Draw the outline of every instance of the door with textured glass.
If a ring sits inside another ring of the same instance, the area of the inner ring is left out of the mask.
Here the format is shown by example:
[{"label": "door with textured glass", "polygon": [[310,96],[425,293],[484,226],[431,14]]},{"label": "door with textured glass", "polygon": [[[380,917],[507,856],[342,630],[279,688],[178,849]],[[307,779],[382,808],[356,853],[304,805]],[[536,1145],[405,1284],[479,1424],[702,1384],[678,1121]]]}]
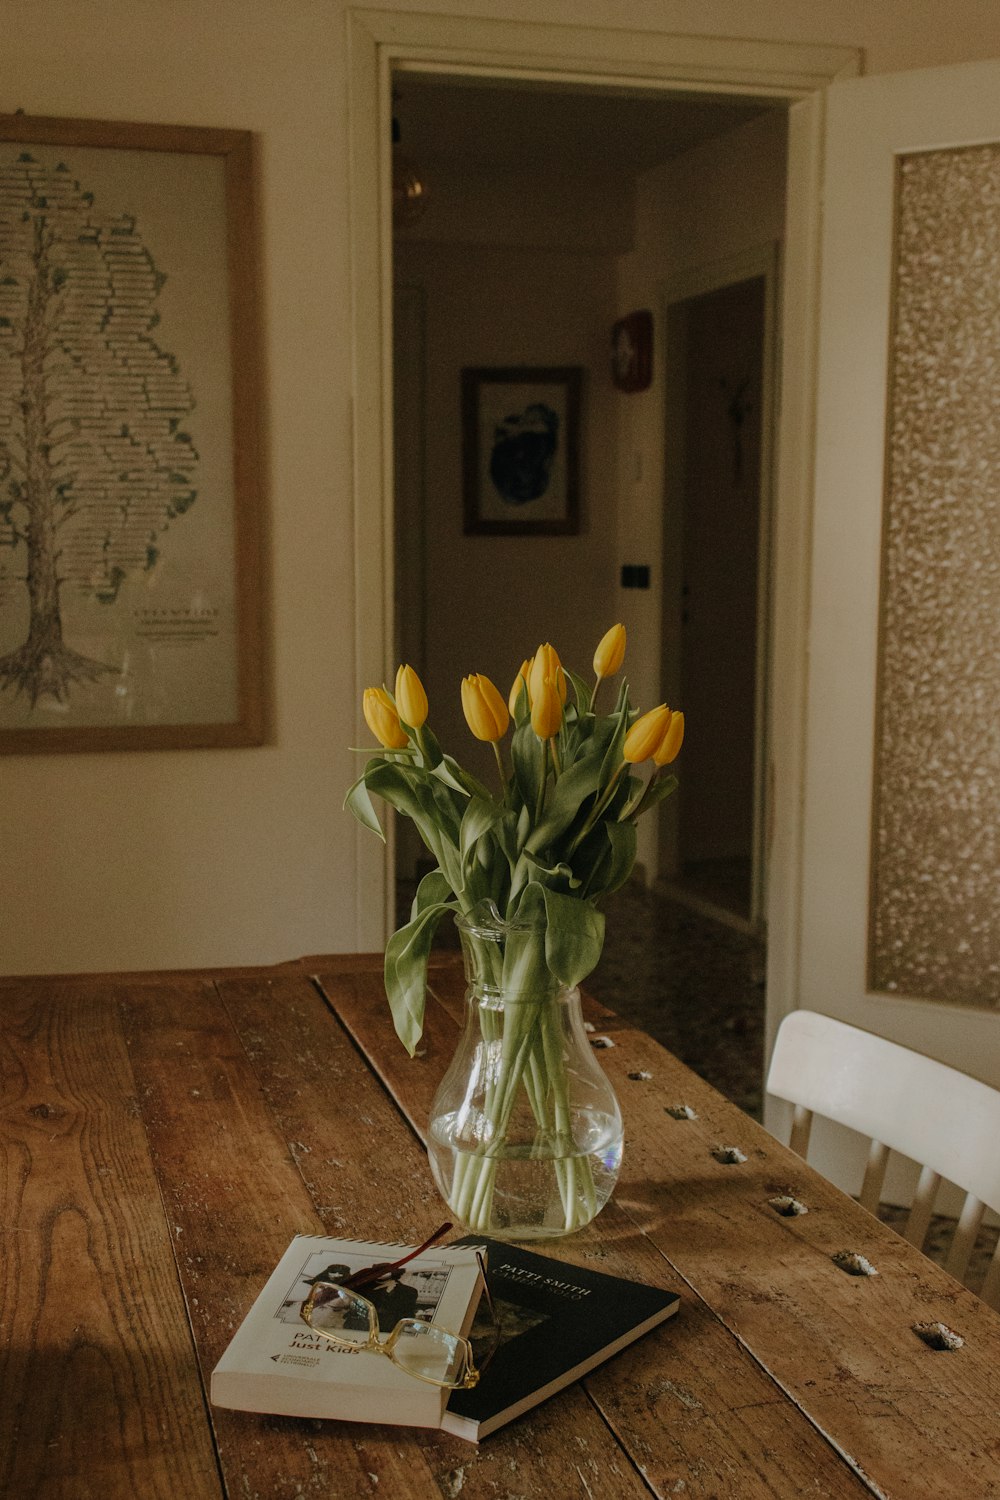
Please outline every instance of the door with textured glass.
[{"label": "door with textured glass", "polygon": [[799,1002],[921,1050],[1000,1086],[1000,61],[848,81],[828,91],[809,652]]}]

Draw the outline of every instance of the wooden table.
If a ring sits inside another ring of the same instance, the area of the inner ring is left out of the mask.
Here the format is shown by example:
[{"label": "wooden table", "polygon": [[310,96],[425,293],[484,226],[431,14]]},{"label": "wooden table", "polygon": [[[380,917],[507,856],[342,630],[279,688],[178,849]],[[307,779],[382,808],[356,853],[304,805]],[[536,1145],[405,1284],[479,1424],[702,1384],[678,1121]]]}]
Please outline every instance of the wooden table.
[{"label": "wooden table", "polygon": [[[558,1256],[679,1290],[679,1316],[477,1449],[441,1433],[285,1419],[208,1409],[208,1373],[294,1232],[418,1241],[443,1218],[419,1139],[431,1094],[455,1039],[462,983],[447,958],[436,964],[425,1045],[411,1062],[390,1032],[377,960],[336,958],[248,972],[0,981],[0,1066],[3,1148],[0,1211],[0,1495],[84,1500],[285,1497],[637,1500],[641,1497],[983,1497],[1000,1493],[1000,1318],[829,1184],[652,1041],[594,1006],[590,1015],[616,1045],[599,1055],[619,1091],[626,1123],[626,1158],[615,1199],[587,1231],[549,1246]],[[934,1352],[912,1333],[913,1323],[941,1319],[966,1339],[960,1352]],[[830,1259],[844,1248],[865,1254],[880,1274],[855,1279]],[[781,1218],[768,1199],[788,1192],[809,1206],[805,1217]],[[712,1152],[736,1145],[748,1160],[725,1165]],[[676,1120],[668,1110],[685,1103],[698,1118]]]}]

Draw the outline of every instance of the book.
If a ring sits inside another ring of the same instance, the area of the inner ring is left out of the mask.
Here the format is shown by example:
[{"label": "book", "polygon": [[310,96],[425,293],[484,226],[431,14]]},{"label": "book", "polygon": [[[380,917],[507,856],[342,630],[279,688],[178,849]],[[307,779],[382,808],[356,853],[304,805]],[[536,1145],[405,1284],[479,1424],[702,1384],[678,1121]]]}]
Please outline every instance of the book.
[{"label": "book", "polygon": [[[385,1357],[343,1349],[309,1328],[299,1314],[315,1280],[337,1282],[363,1268],[403,1257],[410,1247],[299,1234],[293,1240],[238,1329],[211,1375],[210,1400],[220,1407],[279,1414],[438,1428],[449,1391],[414,1377]],[[381,1335],[389,1334],[401,1317],[414,1317],[465,1337],[471,1325],[483,1282],[473,1247],[433,1247],[408,1262],[390,1282],[363,1289],[362,1294],[379,1308]]]},{"label": "book", "polygon": [[[489,1286],[501,1325],[501,1341],[475,1389],[451,1392],[440,1426],[454,1435],[474,1443],[561,1390],[677,1312],[680,1298],[674,1293],[537,1254],[517,1246],[471,1236],[454,1243],[479,1246],[487,1256]],[[471,1333],[477,1366],[496,1334],[483,1297]]]}]

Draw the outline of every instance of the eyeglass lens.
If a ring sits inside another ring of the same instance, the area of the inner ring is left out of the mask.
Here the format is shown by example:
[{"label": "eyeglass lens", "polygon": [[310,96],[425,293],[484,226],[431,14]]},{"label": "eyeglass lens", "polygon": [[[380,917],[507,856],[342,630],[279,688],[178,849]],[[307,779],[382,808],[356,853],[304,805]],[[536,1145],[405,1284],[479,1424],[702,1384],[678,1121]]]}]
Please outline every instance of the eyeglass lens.
[{"label": "eyeglass lens", "polygon": [[[467,1345],[454,1334],[417,1319],[401,1319],[381,1346],[400,1368],[419,1378],[443,1385],[459,1385],[465,1380],[468,1364]],[[323,1284],[316,1292],[309,1324],[332,1341],[346,1346],[367,1343],[378,1334],[377,1311],[367,1299],[343,1287]]]},{"label": "eyeglass lens", "polygon": [[396,1327],[388,1340],[387,1351],[398,1365],[412,1375],[446,1386],[462,1384],[467,1369],[467,1357],[465,1345],[453,1334],[413,1319],[403,1319]]}]

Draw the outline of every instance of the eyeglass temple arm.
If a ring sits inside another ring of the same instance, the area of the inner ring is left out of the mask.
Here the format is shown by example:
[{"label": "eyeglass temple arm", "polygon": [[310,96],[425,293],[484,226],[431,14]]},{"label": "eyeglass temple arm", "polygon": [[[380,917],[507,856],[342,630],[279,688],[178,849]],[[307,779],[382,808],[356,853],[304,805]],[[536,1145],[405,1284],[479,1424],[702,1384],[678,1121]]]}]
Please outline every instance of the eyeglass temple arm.
[{"label": "eyeglass temple arm", "polygon": [[425,1251],[453,1227],[450,1221],[444,1223],[421,1245],[393,1263],[382,1263],[360,1270],[340,1283],[345,1288],[357,1290],[381,1279],[390,1272],[399,1268]]},{"label": "eyeglass temple arm", "polygon": [[480,1377],[488,1366],[500,1345],[502,1334],[502,1327],[498,1310],[492,1296],[489,1284],[486,1262],[481,1251],[477,1250],[476,1255],[483,1280],[483,1290],[494,1329],[494,1340],[478,1367]]}]

